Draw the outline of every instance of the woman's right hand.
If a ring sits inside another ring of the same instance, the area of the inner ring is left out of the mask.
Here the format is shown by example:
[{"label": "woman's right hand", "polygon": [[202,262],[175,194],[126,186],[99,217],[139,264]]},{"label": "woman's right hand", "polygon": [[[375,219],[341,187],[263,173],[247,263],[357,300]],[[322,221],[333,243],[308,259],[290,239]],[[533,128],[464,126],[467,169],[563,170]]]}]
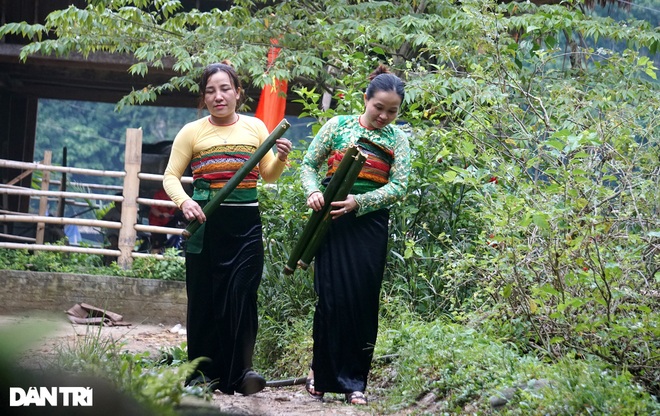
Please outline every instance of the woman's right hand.
[{"label": "woman's right hand", "polygon": [[315,211],[317,211],[321,210],[324,205],[324,200],[322,192],[318,191],[314,191],[316,192],[311,193],[307,199],[307,206],[311,208]]},{"label": "woman's right hand", "polygon": [[190,221],[196,219],[200,224],[206,222],[206,217],[200,205],[192,199],[188,199],[181,204],[181,209],[186,220]]}]

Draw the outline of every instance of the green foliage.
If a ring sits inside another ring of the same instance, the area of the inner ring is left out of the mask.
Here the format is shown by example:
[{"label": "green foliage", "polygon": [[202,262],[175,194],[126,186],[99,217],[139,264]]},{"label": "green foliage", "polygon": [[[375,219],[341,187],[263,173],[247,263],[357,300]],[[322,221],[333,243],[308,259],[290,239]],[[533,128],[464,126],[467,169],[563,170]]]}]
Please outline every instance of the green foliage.
[{"label": "green foliage", "polygon": [[521,410],[509,413],[524,415],[545,415],[549,414],[564,415],[598,414],[635,415],[645,414],[654,415],[660,412],[658,402],[648,395],[640,385],[636,384],[628,372],[617,373],[602,367],[598,362],[587,360],[562,359],[551,368],[553,378],[556,382],[539,393],[529,390],[520,393],[519,404]]},{"label": "green foliage", "polygon": [[[81,253],[72,253],[52,251],[39,251],[31,253],[26,250],[22,250],[0,249],[0,269],[23,270],[50,272],[75,273],[85,274],[92,273],[103,265],[102,260],[100,256],[92,255]],[[109,271],[108,275],[113,275],[117,274]],[[60,242],[59,245],[64,245],[64,242]]]},{"label": "green foliage", "polygon": [[110,338],[102,336],[102,326],[96,326],[88,325],[84,327],[86,332],[77,336],[71,341],[57,345],[55,350],[56,354],[52,365],[60,369],[64,369],[74,372],[81,372],[88,369],[100,366],[105,357],[119,354],[122,344]]},{"label": "green foliage", "polygon": [[0,249],[0,269],[19,270],[25,270],[26,266],[29,262],[30,256],[27,250],[18,250]]},{"label": "green foliage", "polygon": [[[522,355],[505,343],[498,342],[477,330],[455,325],[441,320],[430,322],[415,321],[413,317],[408,316],[403,326],[400,319],[387,322],[376,347],[376,357],[390,357],[391,364],[378,364],[386,361],[377,359],[374,372],[384,385],[397,385],[396,389],[387,390],[388,402],[385,406],[389,412],[400,412],[421,398],[436,397],[441,400],[431,401],[425,400],[428,414],[461,414],[470,409],[469,413],[485,414],[491,411],[488,398],[501,396],[504,389],[514,388],[516,393],[499,413],[508,415],[649,414],[660,411],[658,403],[638,386],[631,382],[630,374],[626,372],[613,373],[594,360],[576,360],[571,357],[560,359],[556,364],[547,365],[532,355]],[[544,380],[543,388],[527,388],[538,380]]]},{"label": "green foliage", "polygon": [[[270,302],[262,299],[260,311],[265,311],[260,314],[259,332],[255,352],[254,367],[262,370],[271,379],[306,377],[312,358],[312,333],[313,311],[306,316],[302,316],[300,311],[291,311],[290,315],[283,319],[278,319],[270,313],[270,309],[275,309],[279,312],[286,308],[274,308],[279,297]],[[286,282],[284,284],[290,285],[292,283]]]},{"label": "green foliage", "polygon": [[[635,30],[617,25],[608,20],[591,18],[575,10],[562,7],[541,7],[514,3],[497,7],[486,2],[468,1],[458,8],[449,0],[422,2],[372,2],[328,1],[309,3],[293,1],[270,2],[264,1],[249,2],[237,1],[229,11],[214,10],[204,13],[195,10],[183,12],[179,1],[169,1],[167,7],[155,7],[138,0],[122,2],[92,2],[84,8],[70,7],[50,14],[44,26],[10,22],[0,28],[0,35],[17,34],[33,40],[21,51],[21,59],[27,59],[35,53],[62,55],[76,52],[86,56],[93,52],[133,53],[137,61],[130,69],[134,75],[143,75],[153,69],[163,67],[165,58],[173,62],[173,69],[180,73],[165,83],[134,91],[119,103],[119,107],[153,101],[158,95],[174,90],[197,90],[197,79],[203,66],[229,57],[251,84],[259,88],[274,78],[294,80],[320,85],[323,90],[341,86],[336,81],[350,77],[359,77],[366,83],[364,68],[373,68],[376,61],[390,59],[400,71],[409,66],[419,75],[431,70],[441,70],[450,62],[454,68],[469,64],[470,57],[482,54],[499,40],[504,27],[548,39],[563,32],[598,31],[598,36],[625,42],[637,48],[647,47],[654,52],[660,42],[660,36],[649,26],[629,21]],[[283,50],[274,65],[265,73],[267,51],[274,37]],[[53,33],[54,38],[44,39],[46,33]],[[416,91],[415,96],[432,91]]]},{"label": "green foliage", "polygon": [[[141,128],[143,132],[143,143],[147,144],[173,140],[178,130],[182,125],[198,116],[197,109],[181,109],[165,107],[140,107],[130,106],[114,112],[113,105],[106,103],[91,104],[77,101],[47,100],[39,100],[38,118],[36,135],[35,158],[40,159],[46,150],[53,151],[53,164],[62,164],[63,148],[67,150],[67,165],[92,169],[123,171],[126,132],[126,128]],[[121,185],[121,181],[116,178],[90,177],[85,175],[75,174],[68,177],[71,187],[75,187],[75,182],[91,182],[109,185]]]},{"label": "green foliage", "polygon": [[143,278],[181,281],[185,281],[185,261],[183,257],[179,255],[179,251],[174,248],[167,248],[162,259],[154,257],[141,257],[134,259],[133,263],[131,267],[132,274]]},{"label": "green foliage", "polygon": [[[647,296],[649,282],[657,282],[657,255],[646,256],[654,242],[647,235],[657,229],[658,198],[652,195],[659,182],[654,161],[658,156],[658,105],[657,84],[645,81],[643,77],[648,60],[629,50],[620,55],[602,51],[608,59],[594,62],[593,66],[568,78],[554,69],[552,52],[533,46],[523,50],[524,40],[517,45],[505,47],[504,52],[527,64],[521,66],[503,59],[494,69],[500,88],[508,90],[508,95],[497,98],[497,105],[482,106],[468,112],[468,117],[450,133],[457,141],[469,137],[473,145],[473,154],[465,153],[477,173],[484,169],[498,181],[482,185],[481,199],[475,201],[486,227],[479,228],[472,252],[480,262],[475,264],[470,257],[466,264],[477,277],[481,290],[480,302],[487,302],[503,315],[487,311],[498,321],[498,328],[506,328],[513,319],[521,322],[509,336],[525,350],[535,349],[555,358],[577,350],[581,354],[594,354],[619,369],[628,368],[653,391],[657,391],[658,358],[650,351],[658,349],[657,308],[653,299]],[[642,341],[638,350],[633,341],[632,327]],[[504,70],[506,63],[515,64]]]},{"label": "green foliage", "polygon": [[155,363],[158,365],[164,365],[179,366],[186,363],[188,360],[187,346],[187,342],[184,342],[178,346],[173,346],[165,348],[160,348],[160,355]]},{"label": "green foliage", "polygon": [[71,253],[51,251],[41,251],[29,252],[25,250],[0,249],[0,269],[17,270],[27,270],[39,272],[49,272],[114,276],[170,280],[185,281],[185,262],[176,249],[170,247],[163,255],[163,259],[158,259],[154,257],[143,257],[134,259],[133,268],[126,270],[122,269],[114,262],[107,266],[103,266],[103,258],[99,255],[80,253]]},{"label": "green foliage", "polygon": [[[156,414],[169,415],[176,415],[175,407],[180,404],[182,398],[186,395],[200,395],[202,392],[184,387],[184,381],[197,365],[197,361],[183,363],[177,362],[170,366],[163,366],[161,362],[152,360],[148,351],[134,354],[123,350],[121,340],[114,340],[101,334],[101,327],[88,327],[85,335],[77,338],[71,343],[60,345],[52,365],[53,369],[100,378],[107,380],[119,391],[129,395]],[[180,357],[183,348],[171,350]]]},{"label": "green foliage", "polygon": [[[497,3],[492,1],[365,2],[343,1],[296,2],[236,1],[228,12],[182,12],[177,2],[95,1],[83,9],[72,7],[50,14],[46,25],[8,24],[0,28],[0,34],[22,34],[34,41],[22,50],[23,60],[35,53],[60,54],[103,51],[133,53],[138,62],[130,69],[137,75],[162,66],[166,57],[180,73],[166,83],[131,93],[117,107],[152,101],[157,95],[175,89],[196,90],[196,80],[205,64],[229,57],[249,84],[258,88],[274,77],[289,80],[305,115],[317,118],[320,124],[335,114],[361,111],[367,76],[379,61],[386,63],[406,81],[406,97],[400,118],[410,136],[414,163],[408,196],[391,211],[390,259],[383,288],[386,306],[393,304],[430,323],[442,314],[475,329],[457,340],[480,348],[469,357],[493,364],[495,355],[479,335],[484,333],[523,354],[536,354],[557,365],[572,357],[584,360],[586,376],[566,374],[571,386],[582,382],[603,396],[591,404],[595,412],[619,411],[606,392],[638,393],[624,389],[630,375],[656,397],[660,392],[658,285],[660,281],[659,221],[660,97],[654,59],[660,44],[660,35],[654,25],[627,17],[626,24],[589,14],[565,4],[537,6],[530,2]],[[310,273],[300,271],[283,278],[280,271],[308,214],[294,174],[288,173],[275,188],[261,189],[267,263],[260,296],[266,332],[258,359],[264,363],[305,362],[307,330],[314,300]],[[512,371],[491,370],[493,378],[482,380],[461,352],[448,343],[436,359],[430,353],[431,340],[449,339],[437,329],[421,335],[401,330],[397,349],[413,343],[424,366],[410,359],[399,369],[418,393],[425,380],[435,380],[431,387],[446,396],[448,413],[476,399],[481,388],[497,388],[495,380],[519,382]],[[545,403],[551,414],[572,414],[589,410],[584,390],[560,390],[571,400],[566,409]],[[265,73],[265,56],[273,38],[283,48],[273,67]],[[319,108],[324,92],[334,97],[330,109]],[[431,368],[427,378],[411,374],[415,368]],[[291,171],[295,172],[300,155],[294,154]],[[641,408],[620,398],[631,410]],[[49,31],[58,38],[42,40]]]}]

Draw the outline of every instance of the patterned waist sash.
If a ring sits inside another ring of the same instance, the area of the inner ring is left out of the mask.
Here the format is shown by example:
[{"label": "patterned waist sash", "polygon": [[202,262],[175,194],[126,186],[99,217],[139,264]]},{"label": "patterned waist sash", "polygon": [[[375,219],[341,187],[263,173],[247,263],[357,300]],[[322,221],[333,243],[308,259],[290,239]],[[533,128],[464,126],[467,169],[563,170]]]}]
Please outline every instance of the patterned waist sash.
[{"label": "patterned waist sash", "polygon": [[[209,148],[193,156],[191,163],[194,191],[192,198],[197,201],[207,201],[211,199],[214,193],[223,188],[229,179],[237,172],[256,150],[254,146],[246,145],[223,145]],[[243,205],[257,203],[257,181],[259,177],[259,168],[257,164],[234,190],[225,198],[225,204],[236,203]]]},{"label": "patterned waist sash", "polygon": [[[364,138],[360,138],[357,143],[361,151],[367,154],[367,161],[360,172],[356,181],[352,189],[352,193],[359,194],[367,192],[381,187],[389,181],[390,172],[394,157],[393,152],[378,145]],[[333,151],[328,160],[328,170],[322,184],[326,186],[336,171],[345,153],[344,149],[337,151]]]}]

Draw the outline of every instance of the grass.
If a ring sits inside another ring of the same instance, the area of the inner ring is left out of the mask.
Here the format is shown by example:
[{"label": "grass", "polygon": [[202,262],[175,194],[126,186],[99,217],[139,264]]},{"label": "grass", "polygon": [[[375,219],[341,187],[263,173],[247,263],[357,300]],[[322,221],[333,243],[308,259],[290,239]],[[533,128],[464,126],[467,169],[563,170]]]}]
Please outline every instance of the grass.
[{"label": "grass", "polygon": [[[591,355],[568,355],[553,361],[543,360],[531,352],[518,350],[517,343],[500,341],[505,327],[489,328],[480,327],[479,320],[465,316],[459,324],[448,319],[422,320],[405,306],[400,298],[383,296],[379,336],[367,393],[380,398],[371,405],[381,414],[395,414],[404,410],[412,414],[489,414],[493,412],[490,400],[509,390],[508,403],[496,412],[505,415],[660,415],[660,404],[625,369],[617,370]],[[204,396],[203,392],[184,388],[182,382],[195,365],[187,362],[184,345],[165,351],[156,358],[145,353],[133,354],[121,351],[122,341],[101,337],[100,328],[91,326],[72,343],[59,346],[51,368],[71,374],[84,374],[108,380],[116,391],[134,397],[138,403],[161,414],[172,412],[186,395]],[[309,276],[299,273],[283,281],[279,278],[265,279],[260,294],[260,324],[254,366],[270,379],[305,376],[311,359],[312,333],[311,327],[314,299]],[[40,329],[0,334],[0,361],[10,361],[18,346],[31,336],[43,335]],[[542,388],[526,388],[536,380],[544,380]],[[42,258],[33,264],[48,263]]]},{"label": "grass", "polygon": [[[451,323],[441,319],[432,322],[410,321],[405,318],[398,325],[381,332],[375,355],[395,358],[389,363],[376,360],[373,371],[375,392],[386,399],[382,409],[383,413],[394,413],[411,408],[422,414],[488,414],[494,411],[489,401],[493,397],[501,397],[507,388],[514,392],[507,405],[497,411],[499,415],[660,415],[660,404],[641,387],[634,383],[630,374],[625,372],[615,373],[605,367],[602,362],[590,357],[580,359],[567,357],[555,363],[547,363],[530,354],[521,354],[510,344],[505,344],[490,338],[477,329]],[[420,402],[426,403],[426,408],[419,406]],[[541,388],[528,388],[536,384]]]},{"label": "grass", "polygon": [[[137,414],[166,416],[179,414],[177,410],[185,396],[193,396],[205,399],[211,397],[200,388],[184,387],[184,381],[198,363],[187,361],[186,344],[161,350],[158,356],[152,357],[149,352],[132,353],[122,350],[125,344],[121,339],[113,339],[102,334],[102,327],[87,325],[83,334],[79,334],[70,341],[62,343],[55,347],[54,355],[41,369],[30,374],[32,385],[46,385],[48,379],[55,386],[73,384],[88,387],[94,387],[94,395],[99,394],[98,403],[119,402],[126,408],[137,409]],[[11,344],[5,341],[16,338],[10,332],[3,339],[0,351],[12,351],[16,353],[21,349],[19,343],[25,345],[30,344],[25,337]],[[28,325],[13,330],[19,335],[32,326]],[[8,369],[7,374],[25,374],[24,370]],[[29,333],[43,333],[38,328]]]},{"label": "grass", "polygon": [[[490,398],[501,396],[510,388],[509,401],[496,412],[502,415],[660,415],[660,404],[625,372],[613,372],[596,359],[589,357],[565,357],[554,363],[545,362],[530,354],[523,354],[511,344],[495,340],[484,331],[440,319],[430,322],[420,321],[405,313],[392,314],[387,309],[385,315],[395,317],[381,320],[381,327],[367,393],[379,398],[369,407],[379,414],[448,415],[493,414]],[[187,362],[186,344],[161,350],[158,356],[152,357],[147,353],[131,353],[122,351],[122,339],[115,340],[102,336],[100,327],[88,326],[85,332],[71,342],[60,345],[50,366],[44,369],[43,374],[65,374],[69,376],[83,376],[90,380],[105,380],[111,387],[98,390],[119,400],[131,400],[144,410],[144,414],[175,415],[185,395],[208,398],[202,390],[183,387],[183,381],[196,364]],[[298,376],[306,372],[312,335],[302,320],[288,329],[285,325],[263,325],[261,335],[263,345],[273,345],[272,337],[275,333],[286,352],[277,364],[266,369],[269,375]],[[5,361],[11,361],[11,351],[16,352],[20,343],[43,333],[40,327],[28,332],[24,327],[13,332],[2,331],[0,350]],[[543,380],[540,388],[528,388],[537,380]]]},{"label": "grass", "polygon": [[119,355],[122,345],[121,340],[115,340],[109,337],[102,336],[102,326],[85,325],[85,334],[79,334],[70,341],[58,344],[55,348],[55,354],[51,366],[60,369],[72,372],[83,372],[94,370],[93,372],[103,366],[103,362],[108,357],[113,357]]}]

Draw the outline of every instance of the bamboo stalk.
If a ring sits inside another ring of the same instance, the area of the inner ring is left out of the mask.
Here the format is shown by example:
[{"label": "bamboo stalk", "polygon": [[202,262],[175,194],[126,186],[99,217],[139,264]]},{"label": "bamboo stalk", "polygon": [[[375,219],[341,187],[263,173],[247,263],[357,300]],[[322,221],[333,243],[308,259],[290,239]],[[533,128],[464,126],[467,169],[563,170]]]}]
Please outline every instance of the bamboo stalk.
[{"label": "bamboo stalk", "polygon": [[39,222],[53,224],[58,224],[62,225],[67,224],[88,226],[92,226],[117,229],[121,228],[121,222],[111,221],[97,220],[76,218],[56,217],[31,215],[27,215],[0,215],[0,222],[25,222],[30,223]]},{"label": "bamboo stalk", "polygon": [[14,240],[27,242],[31,243],[35,243],[36,239],[36,238],[20,236],[18,236],[10,234],[0,233],[0,238]]},{"label": "bamboo stalk", "polygon": [[331,208],[330,203],[335,200],[335,195],[354,160],[358,153],[357,146],[350,146],[347,150],[344,156],[323,193],[324,205],[319,211],[314,211],[311,215],[298,240],[291,252],[287,263],[284,268],[283,272],[288,275],[293,273],[304,250],[319,224],[323,219]]},{"label": "bamboo stalk", "polygon": [[123,196],[117,195],[96,194],[90,193],[65,192],[57,191],[43,191],[11,186],[0,186],[0,194],[13,194],[18,195],[41,196],[45,196],[71,198],[93,199],[114,201],[119,202],[123,201]]},{"label": "bamboo stalk", "polygon": [[156,206],[172,208],[177,208],[177,206],[173,201],[169,200],[154,199],[146,198],[139,198],[139,196],[136,200],[137,203],[140,204],[152,206]]},{"label": "bamboo stalk", "polygon": [[4,159],[0,159],[0,167],[4,168],[25,169],[48,171],[63,172],[85,175],[117,177],[122,177],[126,176],[126,173],[122,171],[99,170],[58,166],[41,164],[41,163],[20,162]]},{"label": "bamboo stalk", "polygon": [[4,214],[19,215],[26,216],[31,214],[8,210],[0,209],[0,214]]},{"label": "bamboo stalk", "polygon": [[[165,175],[161,174],[143,173],[138,173],[138,178],[141,180],[146,180],[151,181],[162,182]],[[185,176],[180,178],[181,183],[191,183],[193,182],[193,178],[189,176]]]},{"label": "bamboo stalk", "polygon": [[[110,185],[98,184],[81,182],[69,181],[70,184],[75,187],[80,187],[94,189],[116,190],[122,190],[124,186],[116,185]],[[50,183],[52,185],[57,185],[57,186],[61,185],[61,180],[51,180]],[[35,182],[41,182],[41,178],[34,178]]]},{"label": "bamboo stalk", "polygon": [[[103,249],[99,248],[71,246],[55,245],[44,245],[32,244],[14,243],[0,242],[0,248],[17,249],[48,251],[69,252],[88,254],[93,254],[118,257],[120,254],[120,250]],[[165,255],[160,254],[131,252],[131,258],[144,258],[148,257],[160,259],[164,259]]]},{"label": "bamboo stalk", "polygon": [[[93,209],[98,209],[102,207],[95,205],[90,205],[89,203],[83,202],[79,202],[68,198],[64,200],[66,200],[66,204],[70,206],[85,207]],[[48,198],[49,203],[50,202],[59,200],[56,198]],[[31,195],[30,199],[37,199],[37,197]],[[1,191],[0,194],[2,194]]]},{"label": "bamboo stalk", "polygon": [[125,270],[130,268],[133,260],[131,253],[134,249],[136,238],[136,232],[134,227],[137,222],[138,206],[136,199],[139,193],[139,187],[140,181],[138,176],[141,166],[142,130],[130,128],[126,130],[126,143],[124,161],[124,170],[126,174],[123,185],[122,198],[123,196],[120,218],[122,226],[119,231],[118,242],[118,247],[121,253],[116,263]]},{"label": "bamboo stalk", "polygon": [[24,178],[28,176],[34,172],[31,170],[26,170],[11,180],[7,182],[7,185],[14,185],[14,184],[19,182]]},{"label": "bamboo stalk", "polygon": [[[287,120],[283,119],[255,152],[237,171],[227,182],[208,202],[203,208],[204,213],[208,218],[234,189],[272,148],[275,144],[276,140],[279,139],[290,126]],[[196,219],[191,221],[182,234],[186,238],[190,238],[199,228],[202,225]]]},{"label": "bamboo stalk", "polygon": [[[303,270],[307,269],[315,255],[331,223],[330,212],[330,208],[324,216],[309,241],[298,262],[298,264]],[[360,151],[351,165],[335,195],[334,201],[344,200],[347,197],[361,170],[367,159],[365,154]]]},{"label": "bamboo stalk", "polygon": [[288,379],[276,380],[267,381],[266,386],[267,387],[280,387],[298,385],[302,385],[306,383],[307,381],[307,377],[300,377],[298,378],[292,378]]},{"label": "bamboo stalk", "polygon": [[52,251],[70,252],[90,254],[94,254],[114,256],[120,256],[120,250],[101,249],[88,247],[82,247],[58,245],[23,244],[19,243],[12,243],[0,242],[0,248],[19,249],[31,250]]},{"label": "bamboo stalk", "polygon": [[166,257],[162,254],[152,253],[148,253],[132,252],[131,255],[134,258],[145,258],[149,257],[150,258],[154,258],[162,260]]},{"label": "bamboo stalk", "polygon": [[[44,240],[45,230],[45,224],[42,222],[38,222],[36,226],[36,244],[43,244]],[[46,212],[48,209],[48,198],[45,196],[41,196],[39,200],[39,216],[45,216]],[[50,172],[46,170],[43,173],[41,185],[41,190],[48,191],[50,184]],[[44,155],[44,159],[43,163],[50,166],[52,158],[52,153],[50,150],[46,150]]]},{"label": "bamboo stalk", "polygon": [[185,230],[181,228],[177,228],[158,226],[136,224],[134,228],[137,231],[141,231],[153,233],[163,234],[182,235]]}]

